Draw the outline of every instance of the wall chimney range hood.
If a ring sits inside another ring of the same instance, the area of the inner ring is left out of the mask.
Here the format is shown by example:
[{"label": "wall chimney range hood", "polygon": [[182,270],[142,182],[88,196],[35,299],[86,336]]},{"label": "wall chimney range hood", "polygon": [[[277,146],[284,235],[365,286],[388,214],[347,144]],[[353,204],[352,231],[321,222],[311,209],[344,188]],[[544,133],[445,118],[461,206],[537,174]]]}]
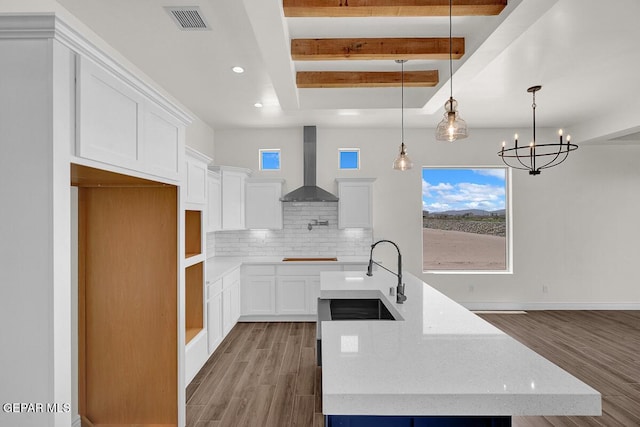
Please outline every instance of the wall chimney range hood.
[{"label": "wall chimney range hood", "polygon": [[283,196],[281,199],[282,202],[337,202],[339,198],[316,185],[316,126],[304,126],[303,131],[303,169],[304,175],[303,186],[296,189]]}]

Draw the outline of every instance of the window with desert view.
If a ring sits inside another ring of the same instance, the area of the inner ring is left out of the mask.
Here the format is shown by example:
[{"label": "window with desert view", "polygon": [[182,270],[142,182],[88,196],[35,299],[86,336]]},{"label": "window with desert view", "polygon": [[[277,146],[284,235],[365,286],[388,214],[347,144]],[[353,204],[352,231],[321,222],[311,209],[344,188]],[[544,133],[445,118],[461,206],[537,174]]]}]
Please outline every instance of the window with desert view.
[{"label": "window with desert view", "polygon": [[509,267],[508,262],[508,200],[508,174],[506,168],[439,168],[425,167],[422,172],[423,230],[423,271],[441,270],[458,271],[464,270],[477,271],[507,271]]}]

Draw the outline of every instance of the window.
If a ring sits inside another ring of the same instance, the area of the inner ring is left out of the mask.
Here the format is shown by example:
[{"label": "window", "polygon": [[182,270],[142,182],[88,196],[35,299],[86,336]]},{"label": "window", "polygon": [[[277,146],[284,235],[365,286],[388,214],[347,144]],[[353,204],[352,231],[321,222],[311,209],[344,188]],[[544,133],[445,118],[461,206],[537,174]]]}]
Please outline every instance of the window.
[{"label": "window", "polygon": [[281,170],[280,149],[259,149],[259,170],[272,171]]},{"label": "window", "polygon": [[509,173],[507,168],[440,168],[424,167],[422,173],[423,229],[423,271],[477,271],[510,272],[509,252],[509,220],[508,215]]},{"label": "window", "polygon": [[356,148],[345,148],[343,149],[339,149],[339,169],[360,169],[360,163],[359,158],[360,150]]}]

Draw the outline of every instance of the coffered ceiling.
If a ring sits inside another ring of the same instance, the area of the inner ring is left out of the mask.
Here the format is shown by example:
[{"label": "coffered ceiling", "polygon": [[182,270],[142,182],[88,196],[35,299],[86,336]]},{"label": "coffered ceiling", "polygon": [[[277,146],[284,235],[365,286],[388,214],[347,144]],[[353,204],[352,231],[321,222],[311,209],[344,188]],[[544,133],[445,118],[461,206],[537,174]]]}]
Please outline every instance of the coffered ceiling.
[{"label": "coffered ceiling", "polygon": [[[435,0],[283,0],[209,0],[57,0],[61,4],[192,111],[215,128],[298,126],[308,124],[324,126],[398,126],[400,97],[397,77],[400,67],[393,59],[412,54],[379,39],[425,39],[414,44],[403,41],[398,45],[418,51],[406,64],[405,125],[409,127],[434,128],[440,119],[444,102],[449,97],[448,39],[449,31],[448,2]],[[640,64],[640,30],[635,17],[640,16],[640,1],[618,0],[612,3],[599,0],[510,0],[499,14],[474,16],[462,11],[462,2],[477,7],[478,0],[454,0],[453,35],[461,58],[453,60],[453,89],[461,114],[471,127],[518,127],[530,125],[530,100],[526,88],[537,83],[544,87],[537,98],[540,126],[579,128],[594,135],[601,132],[620,137],[640,125],[640,102],[631,94],[640,93],[640,80],[636,77]],[[203,31],[181,31],[172,20],[164,6],[198,6],[210,29]],[[412,6],[427,2],[441,4],[425,17]],[[242,75],[230,71],[236,64],[246,69]],[[616,115],[613,108],[624,101],[625,109]],[[501,1],[489,0],[489,7],[502,8]],[[358,57],[362,47],[373,47],[373,51]],[[326,49],[317,44],[327,43],[329,54],[318,55]]]}]

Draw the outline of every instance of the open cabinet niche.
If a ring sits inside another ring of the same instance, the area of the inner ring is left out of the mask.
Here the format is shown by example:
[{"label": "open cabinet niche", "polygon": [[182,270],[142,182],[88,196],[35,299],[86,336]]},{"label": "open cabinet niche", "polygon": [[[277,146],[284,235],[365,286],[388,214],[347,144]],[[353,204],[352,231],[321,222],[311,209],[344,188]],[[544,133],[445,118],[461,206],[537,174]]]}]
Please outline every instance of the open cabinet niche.
[{"label": "open cabinet niche", "polygon": [[178,244],[179,208],[177,187],[82,166],[71,165],[71,184],[78,188],[78,408],[84,425],[178,425]]}]

